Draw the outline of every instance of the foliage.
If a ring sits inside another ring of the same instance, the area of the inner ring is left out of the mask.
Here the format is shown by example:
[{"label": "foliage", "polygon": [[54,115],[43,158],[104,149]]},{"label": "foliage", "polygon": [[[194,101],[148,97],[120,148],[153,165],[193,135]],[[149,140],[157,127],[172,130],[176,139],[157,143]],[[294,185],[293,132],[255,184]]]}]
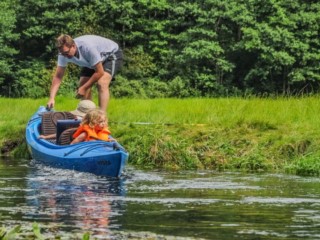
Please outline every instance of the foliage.
[{"label": "foliage", "polygon": [[[237,95],[244,95],[248,92],[257,95],[292,95],[318,92],[320,84],[320,42],[319,38],[320,18],[320,3],[316,1],[292,0],[268,0],[264,1],[254,0],[245,1],[241,0],[220,1],[216,0],[204,1],[185,1],[107,0],[86,1],[82,0],[45,1],[41,0],[4,0],[0,2],[1,11],[0,29],[2,33],[0,39],[0,96],[27,96],[38,97],[47,95],[46,89],[39,91],[40,86],[44,86],[52,72],[57,52],[54,45],[55,38],[61,33],[67,33],[74,37],[84,34],[95,34],[110,38],[118,42],[125,52],[125,64],[122,70],[122,78],[127,80],[117,83],[119,90],[114,94],[119,97],[163,97],[176,96],[180,97],[199,96],[211,97]],[[64,88],[58,94],[63,94],[74,90],[78,76],[75,67],[70,67],[69,77]],[[135,93],[130,89],[131,85],[140,88],[144,89]],[[34,85],[30,84],[30,77],[35,74]],[[144,83],[150,80],[150,84]]]},{"label": "foliage", "polygon": [[115,97],[138,98],[157,98],[166,97],[169,90],[168,87],[169,87],[167,83],[159,81],[155,79],[143,80],[133,80],[129,81],[123,77],[119,76],[113,84],[112,82],[111,91],[113,96]]},{"label": "foliage", "polygon": [[10,74],[14,68],[14,57],[18,52],[14,46],[14,42],[19,38],[19,34],[15,33],[16,16],[14,11],[15,1],[2,0],[0,3],[0,29],[1,33],[0,38],[0,96],[5,92],[10,94],[10,81],[12,78]]},{"label": "foliage", "polygon": [[[34,222],[32,225],[32,234],[29,229],[22,229],[20,225],[18,225],[14,227],[8,231],[5,227],[1,227],[0,230],[0,240],[22,239],[34,239],[41,240],[50,239],[41,233],[41,229],[38,223]],[[69,239],[76,239],[89,240],[90,238],[90,233],[86,232],[87,233],[84,233],[82,237],[72,236],[68,236],[68,238]],[[58,235],[54,236],[54,239],[61,239],[67,236],[61,236]]]},{"label": "foliage", "polygon": [[15,239],[17,234],[18,234],[21,228],[21,227],[22,226],[18,225],[12,229],[8,231],[3,227],[0,229],[0,239],[2,240],[6,240]]},{"label": "foliage", "polygon": [[[12,96],[15,97],[42,98],[41,97],[49,95],[51,80],[53,74],[51,69],[47,69],[45,64],[43,61],[35,60],[30,61],[21,61],[18,69],[14,76],[20,81],[16,81],[11,84],[11,88]],[[77,72],[71,66],[66,72],[62,83],[60,89],[60,94],[69,96],[73,94],[77,86],[77,81],[72,75],[73,72]]]},{"label": "foliage", "polygon": [[169,92],[168,95],[170,97],[179,97],[183,98],[184,97],[189,97],[194,96],[197,94],[192,94],[191,90],[188,86],[187,88],[187,80],[185,80],[180,77],[177,77],[168,83]]},{"label": "foliage", "polygon": [[142,86],[142,82],[137,80],[133,80],[129,81],[127,79],[120,76],[117,76],[117,77],[114,83],[113,81],[111,85],[111,90],[112,96],[119,98],[119,97],[132,98],[136,98],[134,97],[141,98],[146,98],[146,94]]},{"label": "foliage", "polygon": [[[258,18],[261,21],[254,21],[252,26],[243,27],[244,50],[257,55],[256,67],[252,69],[244,79],[250,86],[253,81],[259,81],[264,85],[259,91],[266,91],[290,93],[300,90],[301,85],[307,87],[314,82],[318,81],[320,76],[318,71],[319,67],[315,62],[319,57],[319,48],[314,46],[319,46],[319,41],[314,41],[318,31],[311,25],[319,23],[319,17],[317,12],[320,7],[313,4],[300,4],[297,0],[293,5],[291,1],[275,1],[268,3],[267,12],[262,9],[258,12]],[[311,67],[314,74],[309,75]],[[312,38],[301,37],[308,35]],[[256,8],[261,6],[255,5]],[[303,52],[307,52],[306,56]]]},{"label": "foliage", "polygon": [[17,81],[12,84],[13,96],[20,97],[38,98],[43,96],[48,95],[50,86],[50,79],[51,73],[45,67],[44,63],[35,60],[33,61],[25,62],[21,62],[20,70],[15,74],[19,81]]},{"label": "foliage", "polygon": [[156,72],[156,67],[151,56],[143,50],[144,49],[140,46],[141,47],[131,49],[127,49],[125,53],[125,63],[126,65],[122,72],[123,74],[127,76],[127,78],[134,79],[146,79],[151,76]]},{"label": "foliage", "polygon": [[314,154],[307,156],[309,155],[304,156],[301,158],[297,159],[293,162],[287,165],[286,168],[287,171],[294,174],[308,176],[320,176],[320,159],[318,154]]}]

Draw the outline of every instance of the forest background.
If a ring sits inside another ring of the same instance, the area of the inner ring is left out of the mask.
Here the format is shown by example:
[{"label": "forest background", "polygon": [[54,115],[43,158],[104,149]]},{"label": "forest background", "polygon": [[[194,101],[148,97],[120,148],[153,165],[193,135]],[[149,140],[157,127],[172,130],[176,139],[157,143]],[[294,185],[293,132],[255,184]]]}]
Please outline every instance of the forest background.
[{"label": "forest background", "polygon": [[[198,0],[180,1],[156,0],[96,0],[92,1],[80,0],[0,0],[0,97],[27,97],[38,98],[47,96],[58,53],[55,47],[55,40],[62,32],[75,37],[86,34],[97,34],[117,41],[125,53],[125,64],[111,91],[113,96],[120,97],[156,98],[163,97],[201,97],[293,95],[318,93],[320,77],[320,43],[319,39],[320,19],[320,2],[315,0]],[[58,94],[65,95],[73,94],[78,82],[79,67],[70,66]]]}]

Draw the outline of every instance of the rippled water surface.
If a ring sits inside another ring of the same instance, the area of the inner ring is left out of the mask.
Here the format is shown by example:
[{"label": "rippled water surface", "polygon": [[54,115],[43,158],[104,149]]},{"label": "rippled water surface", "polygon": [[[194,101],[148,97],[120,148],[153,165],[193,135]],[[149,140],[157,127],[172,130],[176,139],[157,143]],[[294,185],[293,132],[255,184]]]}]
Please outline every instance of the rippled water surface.
[{"label": "rippled water surface", "polygon": [[90,174],[51,168],[36,164],[26,160],[18,160],[2,158],[0,162],[0,224],[7,227],[18,225],[29,226],[34,222],[38,222],[45,233],[58,234],[62,235],[66,233],[83,233],[88,230],[94,237],[111,240],[114,232],[131,233],[143,233],[148,232],[158,236],[175,236],[184,238],[217,239],[320,239],[320,179],[313,177],[302,177],[286,175],[261,174],[220,173],[207,171],[199,172],[180,172],[176,173],[139,171],[127,166],[126,171],[121,179],[111,179],[98,177]]}]

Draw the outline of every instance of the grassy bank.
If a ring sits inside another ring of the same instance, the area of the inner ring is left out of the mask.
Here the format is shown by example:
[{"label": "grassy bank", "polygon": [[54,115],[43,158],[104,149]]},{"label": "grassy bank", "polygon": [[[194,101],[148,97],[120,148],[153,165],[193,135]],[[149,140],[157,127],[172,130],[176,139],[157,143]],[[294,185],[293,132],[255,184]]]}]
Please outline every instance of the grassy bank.
[{"label": "grassy bank", "polygon": [[[320,123],[320,97],[306,97],[308,98],[250,99],[231,98],[217,99],[155,99],[151,100],[139,99],[111,99],[108,114],[112,133],[130,153],[129,163],[140,167],[174,169],[208,169],[231,170],[238,169],[246,171],[275,171],[311,175],[320,175],[320,155],[319,146],[320,132],[318,127]],[[24,131],[26,122],[38,106],[46,104],[46,99],[33,100],[29,99],[0,99],[1,106],[0,113],[0,144],[3,152],[16,145],[20,146],[12,153],[19,157],[24,156],[26,152],[24,141]],[[76,107],[77,100],[66,98],[58,98],[56,104],[56,110],[70,110]]]}]

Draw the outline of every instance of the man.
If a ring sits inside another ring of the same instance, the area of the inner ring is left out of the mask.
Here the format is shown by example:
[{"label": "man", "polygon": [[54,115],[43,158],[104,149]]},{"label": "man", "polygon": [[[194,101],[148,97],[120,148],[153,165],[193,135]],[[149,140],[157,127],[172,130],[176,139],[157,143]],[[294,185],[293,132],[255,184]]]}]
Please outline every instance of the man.
[{"label": "man", "polygon": [[81,67],[79,87],[77,91],[77,97],[83,99],[91,99],[91,86],[97,82],[99,107],[102,111],[106,112],[110,96],[109,93],[109,86],[112,79],[116,73],[122,66],[122,52],[117,43],[109,39],[94,35],[86,35],[73,39],[69,35],[63,34],[57,38],[57,47],[59,51],[57,68],[53,77],[50,93],[50,97],[47,105],[49,108],[53,108],[55,103],[55,98],[64,75],[65,69],[68,63],[73,63]]}]

